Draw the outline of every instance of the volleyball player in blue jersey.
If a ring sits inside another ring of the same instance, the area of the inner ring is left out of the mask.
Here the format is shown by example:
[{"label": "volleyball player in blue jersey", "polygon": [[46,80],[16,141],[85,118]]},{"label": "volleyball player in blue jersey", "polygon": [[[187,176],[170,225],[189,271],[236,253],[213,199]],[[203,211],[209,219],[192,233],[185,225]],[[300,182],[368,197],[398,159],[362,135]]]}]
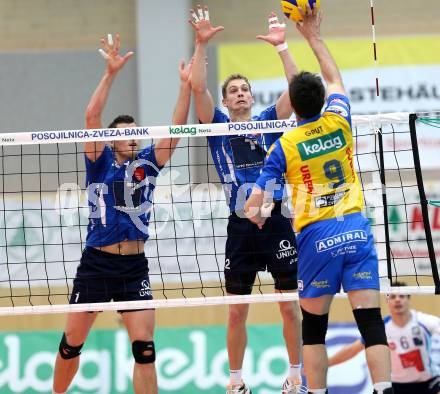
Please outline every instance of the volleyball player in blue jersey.
[{"label": "volleyball player in blue jersey", "polygon": [[[297,267],[296,241],[290,219],[281,215],[284,181],[279,182],[277,196],[277,204],[272,216],[261,230],[247,220],[243,213],[245,202],[263,166],[266,151],[276,139],[280,137],[280,133],[261,135],[234,135],[232,131],[230,136],[216,137],[207,137],[211,153],[230,208],[230,214],[228,222],[225,258],[225,274],[226,288],[228,295],[243,295],[250,294],[258,271],[269,270],[274,278],[276,292],[291,292],[297,289],[296,271]],[[192,85],[197,115],[201,123],[245,122],[255,120],[273,120],[290,118],[292,110],[287,90],[283,93],[276,103],[253,118],[251,113],[254,100],[249,82],[246,77],[239,74],[231,75],[223,84],[223,104],[228,111],[229,117],[214,105],[213,99],[207,88],[206,53],[206,45],[214,35],[224,28],[214,27],[210,24],[208,9],[198,7],[197,13],[191,10],[191,23],[195,32],[196,45],[192,76]],[[242,366],[247,341],[246,326],[249,304],[230,305],[227,332],[227,343],[230,371],[230,383],[227,388],[227,394],[246,394],[252,392],[242,379]],[[289,376],[283,384],[283,393],[294,393],[301,382],[299,309],[296,302],[284,302],[279,305],[284,325],[284,336],[290,363]],[[280,24],[276,15],[272,12],[269,16],[269,34],[257,37],[277,47],[288,81],[298,72],[285,43],[285,26]]]},{"label": "volleyball player in blue jersey", "polygon": [[[116,301],[152,300],[148,271],[148,263],[144,253],[144,244],[148,237],[148,225],[153,192],[156,178],[177,145],[179,139],[164,139],[139,151],[138,140],[112,141],[109,146],[104,142],[85,142],[86,179],[90,210],[87,240],[74,282],[70,304]],[[121,310],[121,315],[128,332],[135,361],[133,373],[133,386],[135,394],[154,394],[158,392],[155,368],[155,349],[153,339],[155,313],[153,309],[143,310]],[[60,344],[55,367],[53,393],[65,393],[78,370],[80,351],[98,312],[68,313],[66,327]],[[107,40],[102,39],[103,49],[100,53],[106,58],[106,70],[88,105],[86,115],[86,126],[90,129],[102,128],[101,117],[114,79],[132,55],[131,51],[124,56],[119,55],[120,41],[118,34],[114,43],[110,35]],[[181,62],[180,67],[181,90],[173,117],[173,124],[186,124],[191,94],[190,80],[191,62],[187,67]],[[109,127],[135,127],[134,118],[124,115],[116,118]]]},{"label": "volleyball player in blue jersey", "polygon": [[[341,285],[348,295],[359,330],[365,342],[367,360],[376,394],[392,393],[390,374],[390,355],[380,310],[378,261],[368,220],[363,214],[363,200],[362,189],[353,164],[353,138],[351,124],[350,105],[339,70],[320,36],[321,15],[316,9],[312,10],[308,7],[297,27],[312,49],[320,65],[321,72],[327,84],[326,90],[319,76],[306,72],[299,73],[289,85],[290,97],[299,126],[290,132],[286,133],[272,146],[264,168],[246,205],[246,213],[252,221],[260,226],[265,225],[261,210],[265,203],[264,190],[272,194],[268,188],[274,179],[285,179],[292,188],[292,200],[295,216],[294,222],[298,243],[298,276],[300,303],[303,315],[302,326],[304,365],[310,394],[326,394],[327,357],[325,343],[329,309],[335,293],[339,292]],[[320,113],[325,103],[324,114]]]}]

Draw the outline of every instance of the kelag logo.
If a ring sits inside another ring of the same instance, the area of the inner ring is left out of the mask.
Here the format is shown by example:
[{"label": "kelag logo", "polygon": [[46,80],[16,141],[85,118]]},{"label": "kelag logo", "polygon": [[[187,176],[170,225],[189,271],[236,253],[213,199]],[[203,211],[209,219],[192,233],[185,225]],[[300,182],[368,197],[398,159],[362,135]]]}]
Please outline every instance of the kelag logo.
[{"label": "kelag logo", "polygon": [[346,141],[343,134],[341,129],[322,137],[317,138],[302,142],[297,145],[301,158],[304,161],[326,154],[331,153],[338,150],[346,145]]},{"label": "kelag logo", "polygon": [[170,125],[169,129],[169,133],[172,134],[185,134],[196,135],[196,131],[197,133],[196,127],[186,127],[182,126],[172,127]]}]

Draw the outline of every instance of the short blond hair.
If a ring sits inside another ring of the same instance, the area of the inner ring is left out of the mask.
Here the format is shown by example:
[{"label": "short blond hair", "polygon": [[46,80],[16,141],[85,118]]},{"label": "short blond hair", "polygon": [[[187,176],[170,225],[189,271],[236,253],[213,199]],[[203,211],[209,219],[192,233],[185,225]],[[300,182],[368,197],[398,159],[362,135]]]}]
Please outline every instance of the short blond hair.
[{"label": "short blond hair", "polygon": [[238,80],[240,79],[245,81],[249,87],[250,92],[252,93],[252,91],[250,83],[248,79],[248,78],[241,74],[237,73],[238,74],[231,74],[224,82],[222,86],[222,97],[225,98],[226,98],[226,94],[227,88],[230,82],[234,80]]}]

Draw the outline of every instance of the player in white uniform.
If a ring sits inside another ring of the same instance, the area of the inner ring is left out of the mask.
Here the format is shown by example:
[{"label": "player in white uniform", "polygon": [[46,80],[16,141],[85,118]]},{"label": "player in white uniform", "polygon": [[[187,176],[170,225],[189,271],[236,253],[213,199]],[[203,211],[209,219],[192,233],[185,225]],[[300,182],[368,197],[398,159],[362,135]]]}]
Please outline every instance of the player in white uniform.
[{"label": "player in white uniform", "polygon": [[[433,334],[440,335],[440,318],[435,316],[410,309],[410,295],[392,294],[388,296],[388,306],[391,314],[384,319],[387,338],[391,354],[392,371],[391,376],[393,387],[395,394],[440,394],[440,378],[431,357],[431,338]],[[329,359],[329,366],[341,363],[353,357],[365,348],[360,339],[346,346]]]}]

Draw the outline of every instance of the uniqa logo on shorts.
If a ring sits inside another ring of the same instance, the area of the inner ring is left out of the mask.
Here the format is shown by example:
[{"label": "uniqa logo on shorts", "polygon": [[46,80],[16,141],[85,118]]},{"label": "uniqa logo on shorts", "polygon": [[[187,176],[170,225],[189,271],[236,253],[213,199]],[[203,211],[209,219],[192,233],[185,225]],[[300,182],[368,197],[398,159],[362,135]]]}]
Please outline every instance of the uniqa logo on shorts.
[{"label": "uniqa logo on shorts", "polygon": [[302,160],[305,161],[326,154],[331,153],[338,150],[346,145],[346,141],[344,137],[343,133],[341,129],[338,130],[327,135],[299,143],[297,146],[299,152]]},{"label": "uniqa logo on shorts", "polygon": [[368,237],[366,232],[362,230],[354,230],[348,232],[339,234],[325,239],[319,240],[315,242],[316,249],[318,253],[326,251],[353,242],[367,242]]},{"label": "uniqa logo on shorts", "polygon": [[294,246],[292,246],[289,240],[282,240],[279,245],[280,248],[276,255],[277,259],[283,259],[281,258],[291,257],[296,255],[296,250]]},{"label": "uniqa logo on shorts", "polygon": [[143,280],[141,283],[141,288],[139,292],[140,296],[143,297],[148,296],[152,296],[152,294],[149,282],[147,280]]},{"label": "uniqa logo on shorts", "polygon": [[169,129],[169,133],[172,134],[185,134],[196,135],[197,132],[196,127],[183,127],[185,126],[171,127],[170,125]]}]

